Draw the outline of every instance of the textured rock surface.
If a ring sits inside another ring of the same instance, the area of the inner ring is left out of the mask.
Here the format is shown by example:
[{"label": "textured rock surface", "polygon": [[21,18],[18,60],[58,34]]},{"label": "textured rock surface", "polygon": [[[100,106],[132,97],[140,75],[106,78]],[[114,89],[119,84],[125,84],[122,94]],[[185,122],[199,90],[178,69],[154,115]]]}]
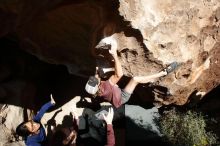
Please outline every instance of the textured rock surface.
[{"label": "textured rock surface", "polygon": [[167,88],[172,95],[167,99],[162,95],[157,95],[168,101],[166,104],[174,103],[180,105],[185,104],[192,93],[196,91],[203,96],[212,89],[219,84],[219,42],[220,36],[219,31],[220,9],[218,0],[175,1],[171,0],[159,1],[150,1],[146,0],[138,1],[121,1],[112,3],[108,1],[75,1],[77,2],[59,0],[51,2],[47,1],[36,2],[21,0],[23,1],[13,1],[0,2],[1,20],[6,20],[1,23],[1,28],[5,28],[0,31],[1,36],[10,33],[15,32],[21,43],[22,48],[41,59],[50,63],[66,65],[71,73],[84,76],[93,73],[95,62],[93,56],[94,48],[104,36],[113,34],[118,41],[120,58],[122,62],[124,71],[127,76],[136,75],[149,75],[160,70],[172,61],[177,61],[183,64],[177,71],[159,81],[159,85]]},{"label": "textured rock surface", "polygon": [[[148,0],[128,0],[124,1],[96,0],[92,1],[88,0],[77,1],[67,0],[40,0],[36,1],[30,0],[6,0],[0,2],[0,37],[7,37],[19,43],[20,48],[33,55],[45,62],[65,65],[70,73],[82,76],[86,76],[91,75],[94,71],[96,46],[100,40],[106,36],[112,35],[117,41],[119,47],[118,51],[125,75],[130,77],[136,75],[149,75],[161,70],[168,64],[174,60],[183,63],[175,72],[159,80],[156,85],[163,88],[152,89],[155,98],[160,98],[164,100],[163,104],[172,104],[183,105],[189,102],[196,102],[220,83],[220,65],[219,61],[220,49],[220,0],[156,0],[152,1]],[[38,104],[34,105],[35,100],[25,100],[35,98],[40,89],[44,93],[49,93],[48,89],[41,89],[48,85],[54,87],[58,96],[71,98],[79,95],[79,93],[73,93],[70,89],[73,82],[66,77],[62,82],[58,75],[47,79],[52,75],[53,69],[45,69],[49,66],[44,66],[40,63],[36,65],[33,60],[26,60],[19,55],[21,54],[14,54],[18,57],[10,61],[8,64],[4,62],[7,57],[1,55],[0,78],[0,97],[1,101],[7,100],[8,104],[18,105],[37,110],[43,101],[37,102]],[[62,91],[56,90],[58,82],[63,85]],[[9,122],[7,125],[10,130],[15,128]],[[17,99],[18,97],[22,99],[22,104]],[[60,106],[66,101],[60,101]],[[10,55],[15,52],[7,51]],[[141,101],[146,99],[134,98]],[[41,87],[35,87],[38,85],[46,85]],[[40,77],[46,74],[47,78]],[[1,50],[7,49],[2,46]],[[138,91],[145,92],[145,90],[139,90]],[[54,77],[58,80],[53,81]],[[5,136],[4,140],[9,139]],[[197,103],[193,103],[189,105],[194,105]],[[27,80],[23,80],[24,76]]]},{"label": "textured rock surface", "polygon": [[16,125],[20,124],[23,120],[23,109],[21,107],[10,105],[4,105],[1,110],[0,115],[1,121],[0,130],[1,134],[0,139],[0,145],[3,146],[13,145],[22,146],[24,145],[24,142],[22,141],[16,141],[15,133]]},{"label": "textured rock surface", "polygon": [[[139,1],[120,1],[120,6],[119,10],[121,15],[128,21],[130,21],[133,28],[140,30],[144,44],[155,59],[151,59],[161,61],[161,64],[166,64],[175,61],[182,62],[183,64],[175,73],[167,77],[161,81],[161,85],[167,87],[173,95],[175,104],[184,104],[192,92],[196,90],[199,92],[209,92],[214,87],[219,84],[219,61],[217,56],[219,56],[219,43],[220,39],[219,28],[219,18],[220,4],[218,0],[188,1],[176,1],[170,0],[160,1],[158,0],[154,1],[143,0]],[[143,63],[136,63],[139,64]]]}]

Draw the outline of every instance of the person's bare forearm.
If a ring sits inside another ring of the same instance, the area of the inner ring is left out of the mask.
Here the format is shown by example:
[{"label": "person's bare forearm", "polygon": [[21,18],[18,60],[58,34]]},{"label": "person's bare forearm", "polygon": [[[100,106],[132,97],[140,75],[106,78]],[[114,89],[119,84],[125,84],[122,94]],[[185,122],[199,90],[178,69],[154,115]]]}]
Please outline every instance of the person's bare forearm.
[{"label": "person's bare forearm", "polygon": [[98,73],[98,67],[96,67],[95,75],[94,75],[98,80],[100,84],[101,80],[101,79]]},{"label": "person's bare forearm", "polygon": [[123,72],[121,64],[121,62],[120,62],[118,57],[117,54],[114,54],[113,56],[115,64],[115,75],[119,78],[123,76]]},{"label": "person's bare forearm", "polygon": [[99,78],[98,71],[98,67],[96,67],[95,74],[94,76],[97,78]]}]

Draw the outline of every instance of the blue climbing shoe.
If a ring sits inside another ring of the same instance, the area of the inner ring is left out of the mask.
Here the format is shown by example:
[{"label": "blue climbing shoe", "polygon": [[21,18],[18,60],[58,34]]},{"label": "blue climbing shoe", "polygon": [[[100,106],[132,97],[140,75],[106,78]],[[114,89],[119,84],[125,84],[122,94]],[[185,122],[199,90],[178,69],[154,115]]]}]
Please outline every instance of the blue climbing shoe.
[{"label": "blue climbing shoe", "polygon": [[171,73],[172,72],[177,69],[177,68],[180,64],[177,62],[173,62],[165,68],[164,71],[168,73],[167,74]]}]

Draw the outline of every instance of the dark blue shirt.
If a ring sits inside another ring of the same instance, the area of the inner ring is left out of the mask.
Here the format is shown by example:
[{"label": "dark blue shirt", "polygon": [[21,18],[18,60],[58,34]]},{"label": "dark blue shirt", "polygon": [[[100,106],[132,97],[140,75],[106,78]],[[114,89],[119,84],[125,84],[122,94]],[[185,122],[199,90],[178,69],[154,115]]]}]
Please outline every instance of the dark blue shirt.
[{"label": "dark blue shirt", "polygon": [[34,122],[40,123],[40,126],[39,133],[35,135],[28,136],[26,141],[25,142],[26,145],[29,146],[41,146],[41,144],[44,140],[45,142],[46,136],[46,134],[44,129],[41,123],[40,122],[40,121],[44,114],[49,108],[53,106],[54,105],[50,103],[52,102],[49,102],[43,105],[38,113],[33,119]]}]

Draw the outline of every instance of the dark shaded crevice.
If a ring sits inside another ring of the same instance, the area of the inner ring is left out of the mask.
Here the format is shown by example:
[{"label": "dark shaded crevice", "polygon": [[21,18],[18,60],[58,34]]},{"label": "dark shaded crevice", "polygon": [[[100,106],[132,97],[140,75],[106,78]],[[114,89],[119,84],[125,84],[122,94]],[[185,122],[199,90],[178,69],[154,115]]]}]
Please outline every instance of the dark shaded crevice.
[{"label": "dark shaded crevice", "polygon": [[[9,38],[0,38],[0,45],[2,48],[0,51],[0,65],[1,69],[0,78],[0,88],[6,92],[4,97],[0,97],[0,102],[3,104],[10,104],[36,110],[37,111],[45,102],[49,101],[49,97],[52,92],[57,103],[57,107],[61,106],[76,96],[87,96],[84,90],[84,86],[87,80],[87,79],[82,78],[69,74],[65,66],[59,65],[54,65],[43,62],[34,56],[20,50],[19,47],[18,42],[11,41]],[[5,68],[11,71],[5,75],[4,74]],[[6,66],[3,69],[2,66]]]},{"label": "dark shaded crevice", "polygon": [[[134,91],[129,100],[126,104],[137,105],[138,105],[146,109],[152,108],[153,106],[154,96],[153,89],[155,88],[148,86],[150,84],[138,84]],[[123,76],[118,83],[119,87],[122,89],[126,86],[129,81],[130,81],[131,77]]]},{"label": "dark shaded crevice", "polygon": [[198,104],[196,107],[197,110],[202,112],[203,114],[204,112],[205,117],[207,120],[207,124],[206,129],[209,131],[213,131],[219,138],[220,136],[220,128],[219,130],[220,124],[220,97],[220,85],[217,86],[217,87],[212,90],[207,94],[203,97],[203,98]]}]

